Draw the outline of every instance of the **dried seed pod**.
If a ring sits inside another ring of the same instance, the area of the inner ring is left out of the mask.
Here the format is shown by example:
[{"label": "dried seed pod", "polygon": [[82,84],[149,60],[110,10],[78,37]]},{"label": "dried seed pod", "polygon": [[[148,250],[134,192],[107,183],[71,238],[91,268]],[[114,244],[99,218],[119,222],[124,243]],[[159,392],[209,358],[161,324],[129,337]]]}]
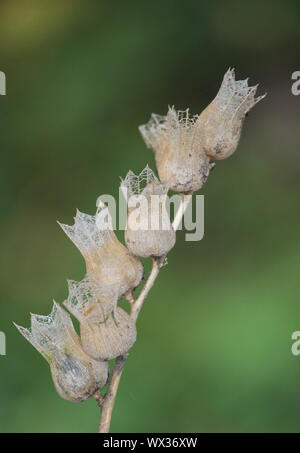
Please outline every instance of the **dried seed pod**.
[{"label": "dried seed pod", "polygon": [[70,316],[59,305],[54,302],[52,311],[49,316],[31,315],[31,329],[24,328],[15,324],[20,332],[43,356],[49,363],[54,384],[59,395],[66,400],[73,402],[78,402],[83,401],[92,396],[107,383],[109,369],[107,362],[97,362],[90,358],[83,350],[79,338],[74,329]]},{"label": "dried seed pod", "polygon": [[69,292],[68,297],[63,303],[63,304],[73,316],[81,322],[85,322],[87,320],[96,318],[98,320],[102,322],[107,318],[116,307],[117,301],[117,294],[112,292],[111,288],[96,286],[96,282],[92,283],[88,275],[84,279],[79,282],[78,281],[68,280],[68,288]]},{"label": "dried seed pod", "polygon": [[[81,252],[85,260],[87,272],[91,282],[98,282],[94,289],[95,292],[98,287],[106,288],[110,288],[113,292],[117,291],[119,299],[125,294],[134,290],[140,283],[143,277],[143,268],[142,264],[138,258],[130,253],[128,249],[122,244],[118,240],[113,230],[107,228],[107,224],[101,225],[101,216],[91,216],[77,211],[74,226],[59,224],[65,232]],[[107,209],[105,206],[99,209]],[[96,221],[100,218],[100,223]]]},{"label": "dried seed pod", "polygon": [[193,192],[199,190],[207,180],[210,168],[209,160],[203,150],[197,122],[198,116],[190,116],[188,108],[186,111],[176,111],[172,106],[169,110],[166,116],[152,114],[150,121],[145,125],[140,126],[139,129],[147,146],[154,150],[157,169],[161,181],[171,189],[177,192]]},{"label": "dried seed pod", "polygon": [[69,295],[64,304],[73,315],[79,320],[80,324],[81,340],[83,348],[88,355],[96,360],[108,360],[127,353],[134,343],[136,339],[136,330],[135,323],[125,311],[117,306],[117,295],[108,294],[104,294],[102,299],[99,298],[99,292],[95,295],[92,290],[86,277],[82,282],[69,281]]},{"label": "dried seed pod", "polygon": [[143,171],[137,175],[130,171],[122,182],[121,187],[127,190],[128,216],[125,234],[125,239],[127,247],[133,254],[144,258],[153,257],[160,257],[165,255],[175,246],[176,236],[166,208],[166,196],[168,191],[168,187],[161,184],[152,171],[147,165]]},{"label": "dried seed pod", "polygon": [[109,360],[125,354],[131,349],[136,340],[137,333],[135,323],[130,317],[122,308],[116,306],[116,309],[109,315],[105,321],[99,321],[95,318],[87,321],[80,324],[80,335],[84,350],[90,356],[96,360]]},{"label": "dried seed pod", "polygon": [[241,133],[244,118],[248,111],[257,103],[266,96],[265,95],[255,98],[258,85],[251,87],[248,86],[248,79],[244,80],[236,81],[235,76],[234,69],[229,69],[226,73],[218,93],[215,98],[201,114],[197,122],[199,133],[203,141],[203,148],[208,157],[219,160],[227,158],[234,153],[237,147]]}]

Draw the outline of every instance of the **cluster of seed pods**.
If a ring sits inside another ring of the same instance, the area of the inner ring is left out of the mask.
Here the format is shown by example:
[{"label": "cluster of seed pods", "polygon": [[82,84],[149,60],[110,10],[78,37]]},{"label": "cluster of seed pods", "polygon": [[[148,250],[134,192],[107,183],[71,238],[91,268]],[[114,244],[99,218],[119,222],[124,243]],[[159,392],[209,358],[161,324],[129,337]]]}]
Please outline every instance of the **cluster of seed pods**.
[{"label": "cluster of seed pods", "polygon": [[[132,294],[142,281],[144,274],[141,258],[156,258],[165,256],[174,247],[176,239],[175,232],[166,210],[165,199],[169,190],[184,193],[192,193],[200,189],[206,181],[215,160],[225,159],[234,153],[238,144],[246,113],[265,96],[255,97],[257,86],[249,87],[247,80],[235,81],[234,69],[229,69],[225,75],[217,96],[200,115],[191,116],[188,109],[180,112],[170,107],[166,116],[153,114],[149,122],[139,128],[147,146],[154,150],[159,180],[148,166],[137,176],[130,170],[120,186],[127,192],[128,216],[125,237],[126,246],[120,242],[112,229],[98,222],[99,217],[77,212],[73,226],[59,224],[82,254],[86,265],[86,275],[81,282],[68,281],[69,294],[63,305],[80,322],[80,336],[76,333],[70,315],[55,301],[50,316],[31,315],[31,330],[15,325],[22,334],[43,356],[49,363],[54,384],[60,396],[69,401],[78,402],[94,396],[107,383],[109,371],[108,361],[128,353],[136,340],[137,333],[134,319],[123,309],[118,306],[118,301],[122,298],[134,300]],[[137,205],[129,201],[134,198],[145,205],[145,227],[134,228],[130,220],[141,213]],[[106,206],[101,205],[99,210],[107,210],[106,215],[110,215]],[[155,196],[158,202],[152,203]]]}]

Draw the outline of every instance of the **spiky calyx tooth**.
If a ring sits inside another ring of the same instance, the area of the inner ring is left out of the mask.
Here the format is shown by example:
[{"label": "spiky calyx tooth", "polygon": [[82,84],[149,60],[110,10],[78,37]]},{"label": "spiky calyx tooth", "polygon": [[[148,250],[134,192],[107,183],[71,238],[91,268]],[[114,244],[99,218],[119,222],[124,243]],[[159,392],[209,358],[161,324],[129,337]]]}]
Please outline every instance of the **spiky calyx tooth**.
[{"label": "spiky calyx tooth", "polygon": [[224,76],[222,84],[216,97],[201,114],[197,121],[199,133],[201,137],[203,149],[209,158],[219,160],[227,158],[235,152],[240,138],[243,122],[246,115],[265,95],[255,98],[258,85],[251,87],[248,86],[248,79],[239,81],[235,80],[234,69],[229,69]]},{"label": "spiky calyx tooth", "polygon": [[173,107],[168,110],[167,116],[163,116],[152,114],[150,121],[139,128],[146,145],[154,150],[157,169],[161,181],[171,189],[177,192],[193,192],[198,190],[203,186],[207,179],[209,174],[209,161],[203,149],[197,123],[198,115],[191,116],[188,109],[185,111],[176,111]]},{"label": "spiky calyx tooth", "polygon": [[117,307],[108,317],[104,322],[96,321],[96,320],[84,322],[80,324],[80,334],[83,347],[86,353],[95,360],[109,360],[125,354],[131,349],[136,340],[137,333],[135,323],[123,309]]},{"label": "spiky calyx tooth", "polygon": [[127,205],[128,203],[128,216],[125,234],[125,239],[127,247],[133,254],[144,258],[153,257],[160,257],[165,255],[172,249],[175,244],[176,238],[175,232],[172,226],[166,207],[166,196],[168,191],[168,187],[161,184],[152,171],[147,165],[143,171],[137,175],[130,171],[122,182],[121,187],[122,189],[126,188],[128,192]]},{"label": "spiky calyx tooth", "polygon": [[[137,257],[131,254],[127,248],[119,242],[114,232],[107,228],[107,224],[101,226],[97,222],[98,217],[85,214],[77,211],[74,226],[59,224],[62,228],[81,252],[86,262],[86,268],[91,280],[97,281],[97,284],[101,287],[110,287],[112,291],[117,291],[119,299],[129,291],[133,291],[140,283],[143,277],[143,265]],[[100,209],[107,209],[104,205]]]}]

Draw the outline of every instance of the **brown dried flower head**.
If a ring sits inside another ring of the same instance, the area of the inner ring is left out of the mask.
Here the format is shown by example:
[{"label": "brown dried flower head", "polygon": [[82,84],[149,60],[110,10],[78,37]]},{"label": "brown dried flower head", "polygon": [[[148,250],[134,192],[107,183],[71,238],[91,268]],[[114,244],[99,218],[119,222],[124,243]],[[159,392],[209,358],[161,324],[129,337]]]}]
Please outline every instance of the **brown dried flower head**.
[{"label": "brown dried flower head", "polygon": [[[82,253],[86,263],[87,274],[92,285],[97,282],[93,290],[96,292],[98,288],[110,288],[114,293],[116,292],[119,298],[129,292],[133,291],[140,283],[143,277],[143,265],[137,257],[131,254],[127,248],[118,240],[113,230],[108,228],[106,224],[101,225],[97,220],[97,216],[91,216],[77,211],[74,226],[59,224],[65,232]],[[103,209],[108,209],[104,206]]]},{"label": "brown dried flower head", "polygon": [[80,333],[82,345],[86,353],[95,360],[108,360],[113,359],[128,352],[135,342],[137,334],[135,323],[123,309],[117,307],[117,295],[102,293],[102,297],[99,297],[99,292],[95,295],[91,286],[87,278],[80,282],[72,281],[68,281],[69,291],[68,299],[63,303],[68,309],[80,322]]},{"label": "brown dried flower head", "polygon": [[177,192],[193,192],[199,190],[207,180],[210,168],[209,160],[203,150],[197,122],[198,116],[190,116],[188,108],[186,111],[176,111],[172,106],[165,117],[156,114],[152,114],[150,121],[145,125],[140,126],[139,129],[147,146],[154,150],[157,169],[161,181],[171,189]]},{"label": "brown dried flower head", "polygon": [[127,225],[125,233],[125,239],[127,247],[133,254],[144,258],[153,257],[160,257],[165,255],[175,246],[176,236],[166,208],[166,198],[168,190],[168,186],[162,185],[148,165],[139,175],[136,175],[130,170],[121,184],[122,189],[127,189],[128,216]]},{"label": "brown dried flower head", "polygon": [[108,364],[105,362],[97,362],[89,357],[83,350],[78,336],[75,331],[69,314],[54,302],[52,311],[49,316],[31,315],[31,329],[27,329],[21,326],[15,325],[23,336],[38,350],[49,363],[54,384],[59,395],[66,400],[73,402],[78,402],[83,401],[92,396],[101,388],[106,384],[108,377]]},{"label": "brown dried flower head", "polygon": [[224,76],[222,84],[216,97],[201,114],[197,122],[199,133],[201,137],[203,149],[209,158],[219,160],[227,158],[234,153],[237,147],[241,133],[243,123],[246,113],[256,104],[265,97],[265,95],[255,98],[258,85],[251,87],[248,86],[248,79],[244,80],[236,81],[235,76],[234,69],[229,69]]}]

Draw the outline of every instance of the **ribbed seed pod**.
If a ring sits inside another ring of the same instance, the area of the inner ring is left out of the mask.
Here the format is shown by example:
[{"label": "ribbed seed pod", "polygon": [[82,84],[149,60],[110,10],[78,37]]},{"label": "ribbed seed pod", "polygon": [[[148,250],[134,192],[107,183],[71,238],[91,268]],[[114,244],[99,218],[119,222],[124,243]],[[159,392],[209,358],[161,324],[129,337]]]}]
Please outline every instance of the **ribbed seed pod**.
[{"label": "ribbed seed pod", "polygon": [[80,334],[83,347],[87,354],[97,360],[109,360],[125,354],[129,351],[135,342],[137,334],[135,324],[126,312],[121,308],[117,307],[108,317],[104,322],[94,319],[90,319],[80,324]]},{"label": "ribbed seed pod", "polygon": [[91,357],[96,360],[109,360],[115,358],[128,352],[135,342],[137,334],[135,324],[126,312],[117,306],[117,295],[108,294],[104,294],[102,300],[99,296],[100,292],[95,295],[89,285],[88,278],[86,278],[81,282],[69,281],[69,295],[64,304],[68,309],[80,322],[80,333],[82,345],[85,352]]},{"label": "ribbed seed pod", "polygon": [[[121,187],[127,189],[128,217],[125,235],[125,239],[127,247],[133,254],[144,258],[153,257],[160,257],[165,255],[174,247],[176,240],[176,235],[169,217],[166,207],[166,196],[168,191],[168,187],[161,184],[152,171],[147,165],[143,171],[137,175],[130,171],[122,182]],[[139,222],[142,218],[143,222]],[[133,202],[131,206],[131,199]],[[138,223],[135,221],[139,219]]]},{"label": "ribbed seed pod", "polygon": [[91,368],[83,362],[67,354],[61,354],[59,350],[50,365],[52,378],[57,391],[62,398],[72,402],[79,402],[91,397],[96,392],[97,388],[91,372]]},{"label": "ribbed seed pod", "polygon": [[74,226],[59,224],[65,232],[81,252],[85,260],[87,272],[91,282],[97,282],[94,289],[96,292],[98,287],[107,288],[114,292],[117,291],[119,299],[125,294],[134,290],[140,283],[143,277],[143,268],[142,264],[138,258],[130,253],[124,245],[120,243],[115,234],[111,229],[107,229],[107,225],[101,227],[101,223],[97,223],[97,216],[91,216],[77,211]]},{"label": "ribbed seed pod", "polygon": [[31,315],[31,329],[26,329],[15,324],[20,332],[43,356],[49,363],[54,384],[59,395],[66,400],[73,402],[78,402],[83,401],[92,396],[107,383],[109,369],[107,362],[97,362],[90,358],[83,350],[78,336],[75,331],[70,317],[55,301],[50,316]]},{"label": "ribbed seed pod", "polygon": [[193,192],[199,190],[207,180],[209,174],[210,168],[209,160],[203,150],[197,122],[198,116],[190,116],[188,108],[186,111],[176,111],[172,106],[165,117],[156,114],[152,114],[150,121],[146,124],[139,127],[141,133],[147,146],[154,150],[157,169],[161,181],[171,189],[177,192]]},{"label": "ribbed seed pod", "polygon": [[266,96],[265,95],[255,98],[258,85],[251,87],[248,86],[248,79],[244,80],[236,81],[235,76],[234,69],[229,69],[225,75],[219,91],[215,98],[201,114],[196,124],[202,140],[203,149],[209,158],[219,160],[227,158],[234,153],[237,147],[241,133],[243,123],[245,116],[253,106]]}]

